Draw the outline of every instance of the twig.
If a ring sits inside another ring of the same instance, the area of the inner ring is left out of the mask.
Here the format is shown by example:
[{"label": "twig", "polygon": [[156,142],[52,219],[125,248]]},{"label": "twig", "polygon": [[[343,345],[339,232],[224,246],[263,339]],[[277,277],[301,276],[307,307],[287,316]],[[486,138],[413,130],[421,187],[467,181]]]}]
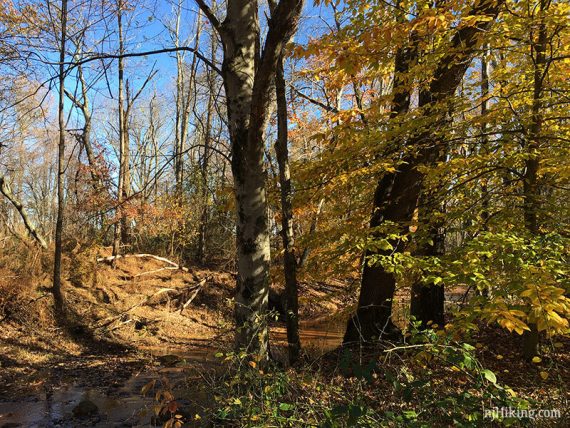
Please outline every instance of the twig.
[{"label": "twig", "polygon": [[172,266],[168,266],[162,268],[144,272],[135,275],[131,278],[136,278],[142,276],[157,273],[166,270],[176,270],[180,268],[178,267]]},{"label": "twig", "polygon": [[192,302],[194,300],[198,293],[206,283],[210,277],[204,279],[198,283],[197,288],[189,299],[182,306],[180,310],[180,314],[182,314],[183,310],[187,308]]}]

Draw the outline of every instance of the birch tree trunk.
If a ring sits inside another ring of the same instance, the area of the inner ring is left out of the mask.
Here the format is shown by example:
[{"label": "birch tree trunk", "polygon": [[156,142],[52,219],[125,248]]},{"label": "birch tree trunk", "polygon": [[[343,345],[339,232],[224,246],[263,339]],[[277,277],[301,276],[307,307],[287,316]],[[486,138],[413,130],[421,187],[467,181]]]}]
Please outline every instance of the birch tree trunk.
[{"label": "birch tree trunk", "polygon": [[237,210],[236,236],[238,277],[235,301],[236,347],[258,355],[261,364],[268,359],[268,335],[266,314],[268,305],[270,246],[270,237],[266,193],[266,175],[264,165],[264,147],[263,134],[267,123],[271,88],[274,81],[277,64],[285,45],[295,31],[303,4],[303,0],[281,0],[268,24],[268,30],[263,50],[261,44],[257,2],[246,0],[228,0],[225,20],[220,23],[203,0],[195,0],[220,34],[224,50],[222,74],[226,96],[229,132],[232,149],[232,169]]}]

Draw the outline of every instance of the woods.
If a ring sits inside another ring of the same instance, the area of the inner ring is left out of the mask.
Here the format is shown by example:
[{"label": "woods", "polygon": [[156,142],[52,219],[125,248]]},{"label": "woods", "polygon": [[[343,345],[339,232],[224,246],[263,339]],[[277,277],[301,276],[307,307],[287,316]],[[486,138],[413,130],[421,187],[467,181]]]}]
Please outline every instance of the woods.
[{"label": "woods", "polygon": [[[1,0],[0,23],[0,312],[3,379],[11,386],[20,354],[28,371],[92,351],[103,361],[119,354],[113,345],[152,358],[191,355],[207,341],[215,381],[202,381],[208,398],[184,407],[175,382],[150,380],[144,394],[154,391],[154,426],[536,426],[536,419],[485,413],[486,408],[567,409],[570,296],[569,246],[570,206],[570,3],[564,0],[388,1],[342,0],[267,0],[74,1]],[[538,426],[565,426],[566,410],[553,419],[543,418]],[[53,348],[36,365],[28,358]],[[148,364],[140,356],[132,364]]]}]

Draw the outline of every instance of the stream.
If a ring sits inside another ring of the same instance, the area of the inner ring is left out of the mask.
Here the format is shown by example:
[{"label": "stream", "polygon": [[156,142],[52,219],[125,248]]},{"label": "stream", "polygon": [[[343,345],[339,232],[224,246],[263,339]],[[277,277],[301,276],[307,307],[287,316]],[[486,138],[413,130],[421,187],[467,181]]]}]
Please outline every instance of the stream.
[{"label": "stream", "polygon": [[[112,385],[86,386],[77,383],[69,384],[16,401],[0,401],[0,428],[11,428],[22,427],[26,428],[125,427],[138,427],[163,426],[154,418],[152,393],[147,397],[143,397],[141,393],[143,386],[156,379],[165,376],[171,384],[178,402],[186,414],[191,416],[199,412],[204,403],[208,403],[207,393],[199,387],[204,384],[208,372],[214,373],[219,364],[214,356],[216,350],[196,347],[189,349],[147,349],[163,366],[156,369],[135,373],[126,381]],[[338,326],[326,325],[302,326],[300,330],[302,345],[309,352],[318,356],[339,346],[342,340],[342,334]],[[286,331],[280,326],[271,328],[271,342],[282,346],[272,347],[272,351],[279,354],[273,356],[280,359],[285,357]],[[192,397],[192,400],[179,400],[178,397]],[[175,367],[164,367],[164,365],[177,365]],[[96,408],[89,408],[94,404]]]}]

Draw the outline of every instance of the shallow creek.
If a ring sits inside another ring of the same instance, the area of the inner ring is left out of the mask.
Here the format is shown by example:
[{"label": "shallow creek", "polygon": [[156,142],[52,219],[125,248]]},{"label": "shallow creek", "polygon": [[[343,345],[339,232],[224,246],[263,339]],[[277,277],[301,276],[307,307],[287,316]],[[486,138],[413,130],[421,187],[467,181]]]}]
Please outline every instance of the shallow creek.
[{"label": "shallow creek", "polygon": [[[70,384],[17,401],[0,401],[0,428],[23,427],[27,428],[124,427],[145,427],[154,426],[153,396],[143,397],[141,391],[144,385],[162,376],[168,378],[176,397],[192,397],[192,400],[177,400],[184,412],[190,416],[196,413],[208,399],[200,385],[204,383],[208,372],[213,373],[219,366],[213,349],[196,347],[181,349],[146,349],[165,365],[176,365],[176,367],[163,367],[134,374],[126,381],[113,385],[85,386],[78,383]],[[333,349],[341,343],[342,335],[338,325],[314,325],[302,326],[300,331],[302,344],[309,351],[318,355]],[[287,341],[284,327],[273,327],[271,335],[272,343],[284,345]],[[90,415],[87,407],[84,417],[76,417],[78,408],[87,401],[95,405],[97,409]],[[277,358],[285,356],[285,349],[279,346],[271,348],[276,352],[280,352]]]}]

